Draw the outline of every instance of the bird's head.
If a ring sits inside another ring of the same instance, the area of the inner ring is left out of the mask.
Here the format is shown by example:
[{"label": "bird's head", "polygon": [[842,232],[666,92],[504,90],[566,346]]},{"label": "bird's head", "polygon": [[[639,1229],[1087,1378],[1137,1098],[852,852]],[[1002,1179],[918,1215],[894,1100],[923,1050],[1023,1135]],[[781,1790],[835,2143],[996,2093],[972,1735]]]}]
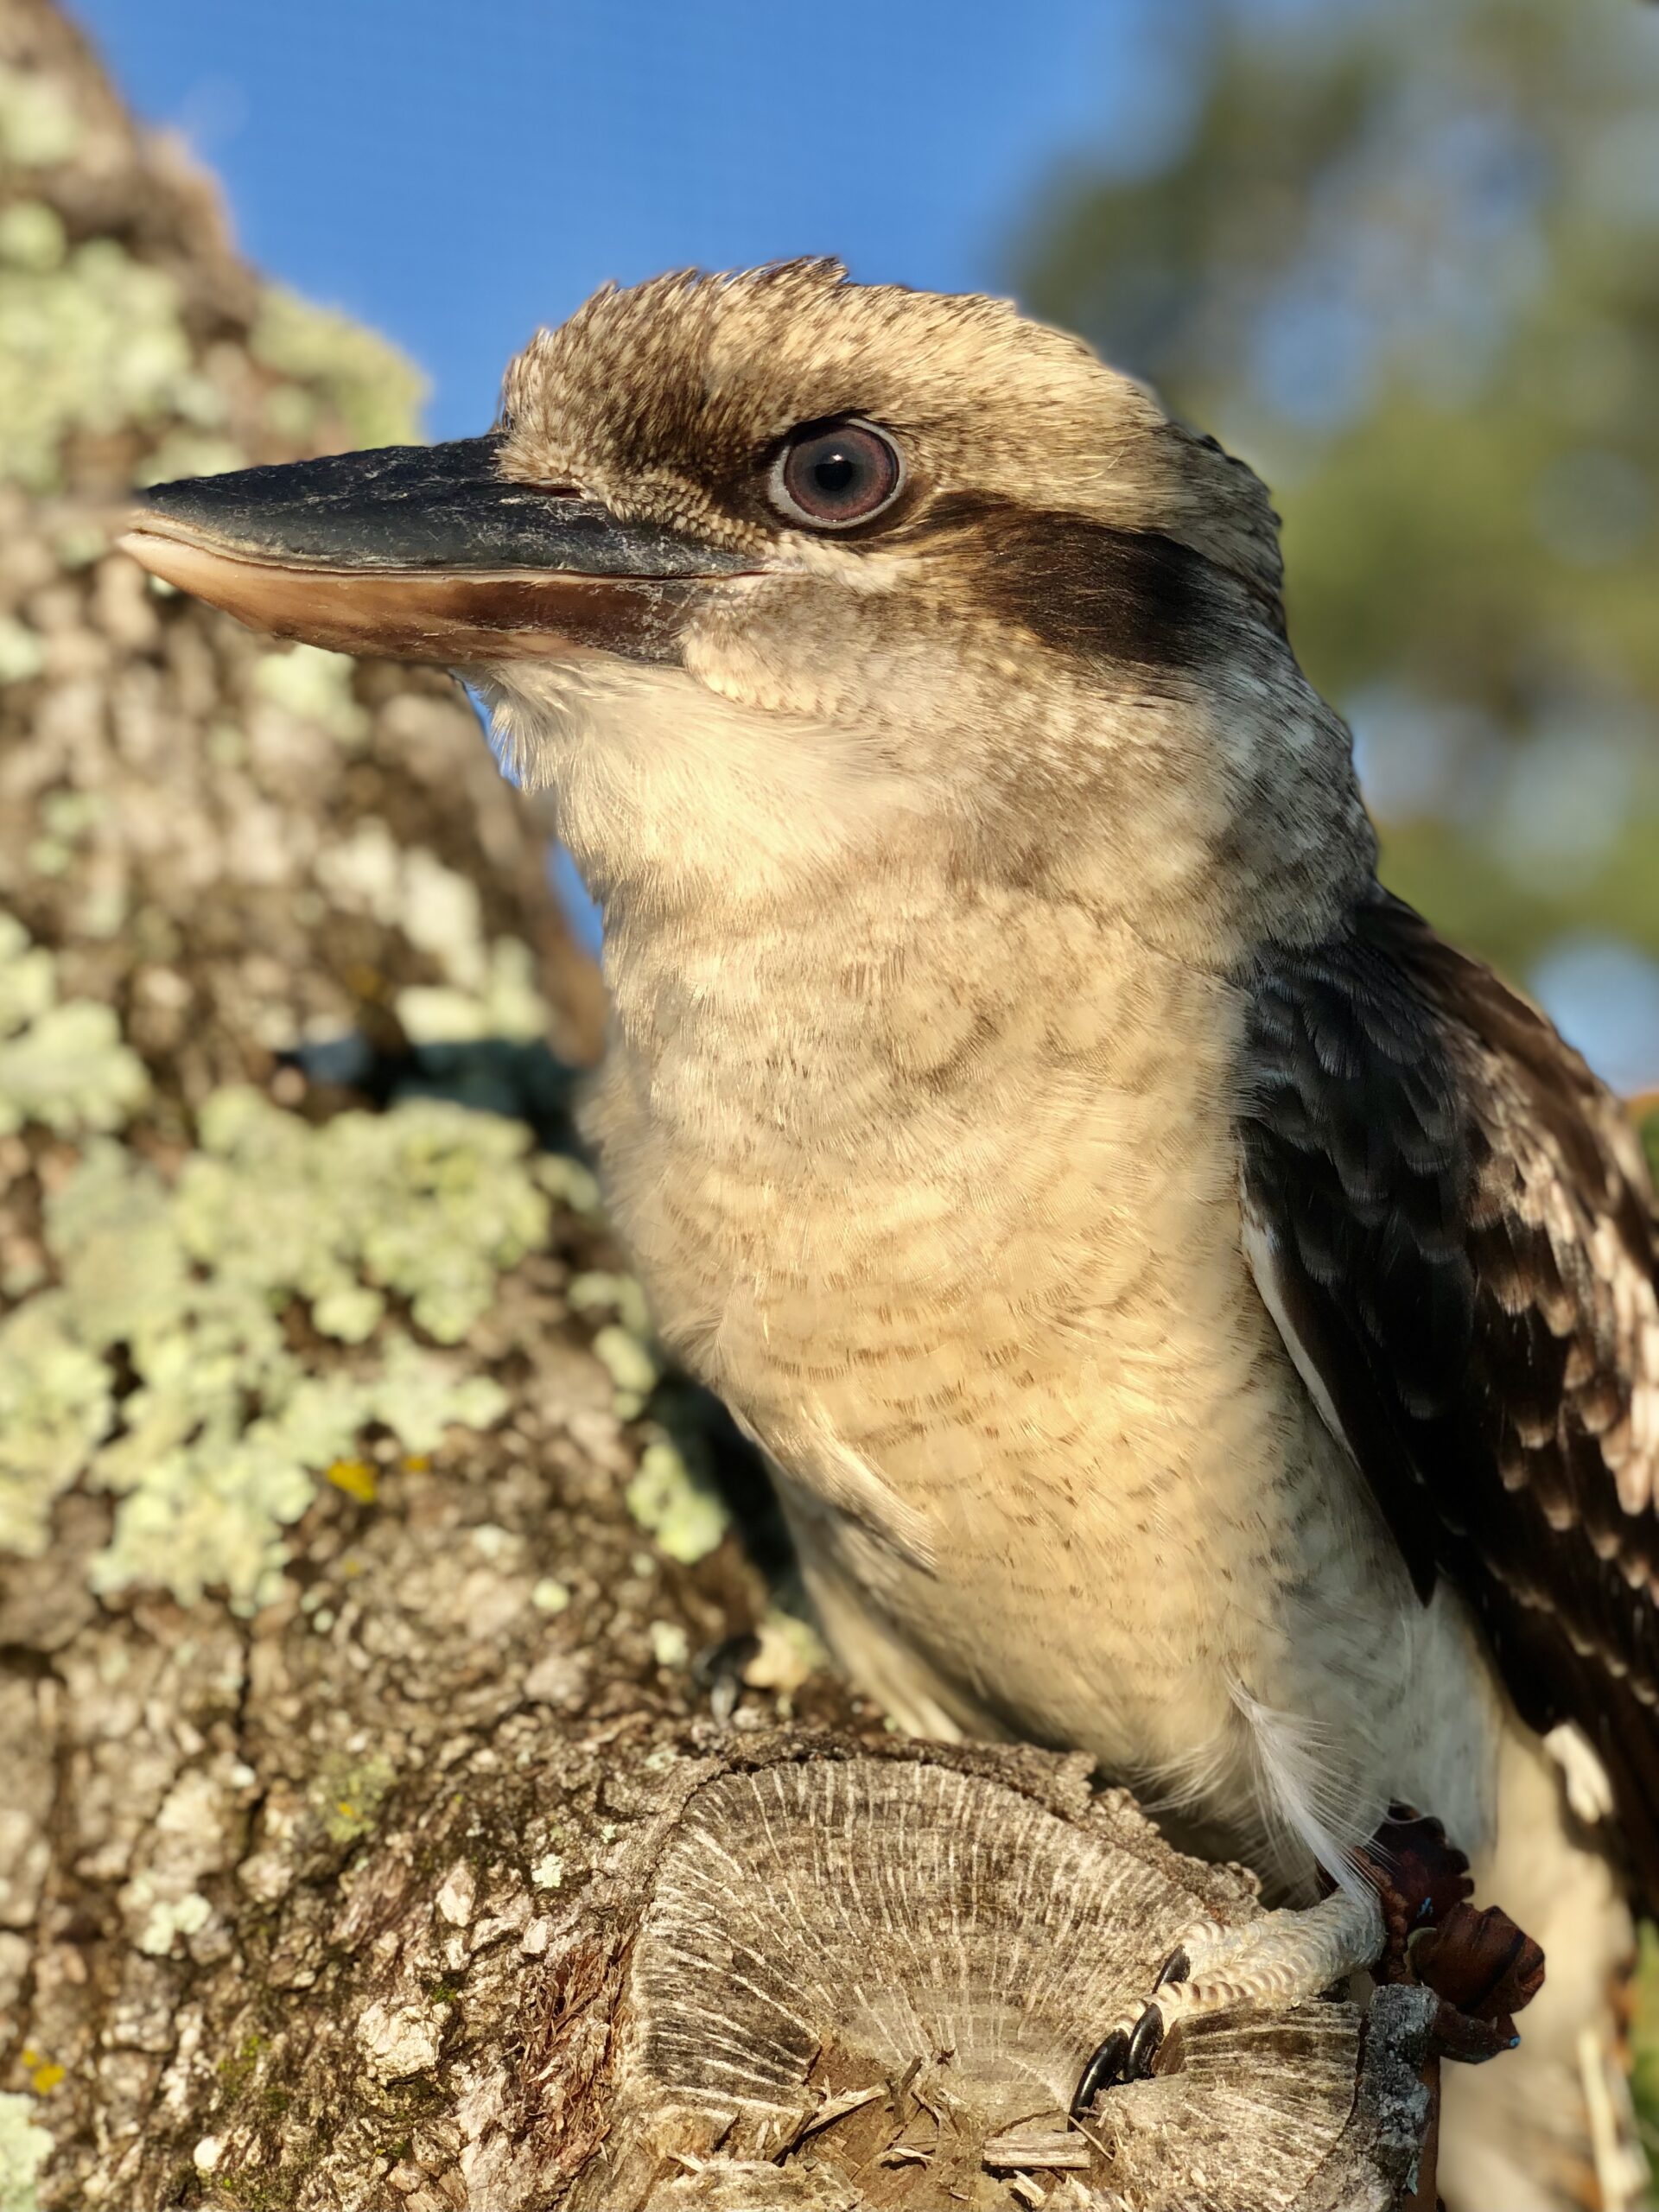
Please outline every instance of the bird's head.
[{"label": "bird's head", "polygon": [[1344,784],[1347,757],[1284,645],[1275,521],[1259,480],[1213,443],[1172,423],[1146,389],[1103,365],[1084,346],[992,300],[851,284],[835,264],[802,261],[727,277],[680,273],[595,296],[566,325],[538,334],[508,369],[498,425],[488,435],[430,448],[392,448],[158,486],[124,543],[155,574],[259,627],[342,650],[435,662],[463,671],[491,702],[498,745],[525,783],[555,788],[563,831],[603,899],[664,909],[703,896],[798,899],[861,855],[925,854],[958,867],[1050,868],[1084,835],[1127,885],[1150,868],[1173,899],[1189,895],[1149,854],[1160,842],[1219,851],[1290,756],[1300,780]]}]

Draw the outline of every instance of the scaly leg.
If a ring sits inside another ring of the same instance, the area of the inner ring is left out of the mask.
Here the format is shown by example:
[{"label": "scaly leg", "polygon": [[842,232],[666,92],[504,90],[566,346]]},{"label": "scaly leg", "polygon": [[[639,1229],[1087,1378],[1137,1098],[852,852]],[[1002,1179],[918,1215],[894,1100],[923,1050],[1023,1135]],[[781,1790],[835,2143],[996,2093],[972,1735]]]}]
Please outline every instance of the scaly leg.
[{"label": "scaly leg", "polygon": [[1438,1823],[1397,1806],[1370,1845],[1353,1855],[1353,1872],[1361,1878],[1306,1910],[1278,1910],[1240,1929],[1200,1922],[1180,1936],[1147,1997],[1112,2025],[1082,2073],[1071,2106],[1073,2118],[1082,2117],[1104,2089],[1149,2075],[1171,2029],[1206,2014],[1236,2008],[1281,2011],[1306,2002],[1363,1969],[1388,1980],[1421,1979],[1441,1995],[1435,2038],[1444,2055],[1477,2063],[1515,2044],[1513,2018],[1542,1984],[1543,1955],[1500,1910],[1477,1911],[1468,1902],[1467,1859],[1448,1844]]},{"label": "scaly leg", "polygon": [[1185,2021],[1214,2012],[1240,2008],[1281,2011],[1302,2004],[1376,1961],[1384,1948],[1386,1931],[1380,1899],[1369,1887],[1353,1894],[1339,1891],[1310,1909],[1275,1910],[1241,1928],[1225,1929],[1211,1921],[1198,1922],[1182,1933],[1154,1982],[1152,1996],[1132,2007],[1109,2030],[1081,2075],[1072,2104],[1073,2118],[1084,2115],[1098,2094],[1123,2082],[1148,2075],[1167,2034]]}]

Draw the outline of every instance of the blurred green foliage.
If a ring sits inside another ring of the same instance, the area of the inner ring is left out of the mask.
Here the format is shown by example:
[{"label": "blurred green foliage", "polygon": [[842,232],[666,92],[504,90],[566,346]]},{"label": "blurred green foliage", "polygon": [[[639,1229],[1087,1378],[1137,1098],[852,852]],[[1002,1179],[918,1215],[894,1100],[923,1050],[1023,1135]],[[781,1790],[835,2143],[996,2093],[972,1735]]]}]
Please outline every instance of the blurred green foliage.
[{"label": "blurred green foliage", "polygon": [[1294,638],[1311,677],[1351,715],[1393,883],[1452,932],[1521,976],[1560,938],[1601,931],[1659,955],[1659,10],[1612,0],[1162,0],[1147,15],[1153,79],[1166,94],[1132,168],[1063,178],[1024,241],[1016,281],[1035,312],[1078,329],[1258,466],[1283,511]]}]

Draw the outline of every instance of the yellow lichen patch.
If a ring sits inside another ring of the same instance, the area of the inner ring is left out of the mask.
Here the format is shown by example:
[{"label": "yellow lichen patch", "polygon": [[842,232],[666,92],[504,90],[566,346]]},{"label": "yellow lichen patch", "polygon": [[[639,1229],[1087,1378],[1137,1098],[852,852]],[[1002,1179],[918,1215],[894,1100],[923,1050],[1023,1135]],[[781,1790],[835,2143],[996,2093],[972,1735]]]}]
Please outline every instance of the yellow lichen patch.
[{"label": "yellow lichen patch", "polygon": [[325,1758],[309,1793],[330,1840],[341,1844],[353,1842],[373,1829],[381,1806],[395,1779],[395,1769],[385,1756],[375,1753],[359,1759],[344,1753],[333,1753]]},{"label": "yellow lichen patch", "polygon": [[332,1485],[365,1504],[374,1503],[378,1492],[378,1480],[375,1471],[370,1464],[361,1459],[336,1459],[326,1469],[326,1479]]}]

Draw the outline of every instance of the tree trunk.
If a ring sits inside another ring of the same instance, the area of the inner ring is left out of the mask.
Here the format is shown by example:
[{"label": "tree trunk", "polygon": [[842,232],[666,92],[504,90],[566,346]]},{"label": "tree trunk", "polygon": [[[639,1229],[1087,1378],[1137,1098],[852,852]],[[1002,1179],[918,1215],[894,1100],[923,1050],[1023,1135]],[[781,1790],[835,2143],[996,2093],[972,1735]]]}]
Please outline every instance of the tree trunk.
[{"label": "tree trunk", "polygon": [[[1177,1858],[1129,1806],[1052,1755],[903,1745],[823,1670],[753,1563],[765,1511],[716,1419],[658,1372],[641,1310],[562,1137],[569,1065],[597,1050],[598,988],[548,899],[541,826],[497,776],[463,697],[442,677],[263,645],[200,605],[153,593],[109,542],[133,481],[408,435],[409,375],[379,343],[259,284],[229,251],[209,187],[130,124],[79,38],[43,0],[0,0],[0,2212],[281,2208],[967,2205],[1388,2206],[1406,2184],[1424,2126],[1422,2005],[1393,1991],[1367,2031],[1344,2005],[1191,2035],[1181,2069],[1119,2094],[1089,2135],[1065,2127],[1067,2089],[1106,2020],[1187,1918],[1255,1910],[1244,1878]],[[742,1679],[694,1680],[692,1655],[736,1637]]]}]

